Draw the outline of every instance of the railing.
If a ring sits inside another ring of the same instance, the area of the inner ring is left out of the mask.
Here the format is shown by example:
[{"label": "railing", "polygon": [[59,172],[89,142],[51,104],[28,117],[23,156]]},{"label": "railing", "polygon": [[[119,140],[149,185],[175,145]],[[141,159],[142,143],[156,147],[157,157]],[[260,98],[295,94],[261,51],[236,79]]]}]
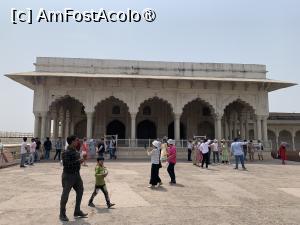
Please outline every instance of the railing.
[{"label": "railing", "polygon": [[[117,147],[126,147],[130,148],[141,147],[145,147],[147,148],[152,146],[152,142],[157,139],[118,139],[117,142]],[[16,137],[18,138],[12,137],[2,138],[0,137],[1,140],[4,145],[11,144],[21,144],[23,140],[21,139],[23,138]],[[187,144],[188,140],[182,139],[181,140],[177,140],[176,143],[177,148],[187,148]],[[272,141],[268,141],[266,142],[262,142],[265,151],[269,151],[274,150],[272,145]],[[55,140],[51,140],[52,142],[53,150],[55,147]],[[93,139],[97,142],[100,142],[100,139]],[[30,136],[27,136],[29,140],[28,139],[28,143],[30,143]],[[253,140],[254,144],[257,144],[257,141]],[[228,145],[229,144],[233,141],[227,141]],[[107,145],[110,143],[108,142],[105,144]]]},{"label": "railing", "polygon": [[[145,147],[147,148],[152,146],[152,142],[157,139],[118,139],[117,142],[117,146],[120,147]],[[182,139],[180,140],[176,140],[176,144],[177,148],[187,148],[187,146],[188,140]],[[263,144],[265,152],[266,151],[271,151],[272,149],[272,141],[262,142],[264,141],[260,142]],[[233,142],[228,140],[227,142],[229,145]],[[257,142],[256,139],[255,141],[254,139],[253,142],[256,146]],[[95,139],[97,140],[95,141],[101,141],[99,140]]]},{"label": "railing", "polygon": [[19,144],[23,141],[22,139],[23,137],[27,137],[29,139],[33,137],[33,133],[29,133],[15,132],[1,132],[0,130],[0,138],[2,143],[5,144]]},{"label": "railing", "polygon": [[33,137],[33,133],[27,132],[28,133],[24,132],[6,132],[0,131],[0,138],[16,138],[29,137]]}]

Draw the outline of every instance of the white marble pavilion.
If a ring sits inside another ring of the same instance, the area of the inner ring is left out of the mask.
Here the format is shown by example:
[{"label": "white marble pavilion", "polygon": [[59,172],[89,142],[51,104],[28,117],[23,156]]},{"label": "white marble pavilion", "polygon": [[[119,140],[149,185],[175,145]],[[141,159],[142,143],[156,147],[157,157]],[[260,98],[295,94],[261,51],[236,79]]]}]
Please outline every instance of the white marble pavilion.
[{"label": "white marble pavilion", "polygon": [[300,148],[300,114],[293,119],[292,115],[282,114],[276,120],[276,115],[269,112],[268,93],[280,89],[295,85],[296,83],[267,79],[266,65],[207,63],[138,61],[122,60],[86,59],[64,58],[38,57],[35,64],[35,71],[9,74],[8,77],[28,87],[34,91],[33,112],[35,116],[34,135],[44,139],[47,135],[55,138],[59,136],[64,137],[72,133],[80,137],[99,138],[106,134],[118,134],[118,139],[146,139],[167,136],[178,140],[191,138],[195,135],[205,135],[211,138],[230,139],[239,136],[244,139],[254,139],[272,142],[275,147],[281,141],[289,140],[293,149]]}]

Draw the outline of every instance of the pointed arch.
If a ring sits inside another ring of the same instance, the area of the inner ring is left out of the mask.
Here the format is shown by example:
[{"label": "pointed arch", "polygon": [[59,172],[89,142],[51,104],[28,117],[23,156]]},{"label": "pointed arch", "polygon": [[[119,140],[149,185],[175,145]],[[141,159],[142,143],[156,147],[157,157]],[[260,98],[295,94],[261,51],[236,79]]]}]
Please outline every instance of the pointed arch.
[{"label": "pointed arch", "polygon": [[245,98],[240,96],[238,97],[234,96],[230,96],[222,100],[222,104],[220,104],[220,112],[223,113],[224,113],[224,111],[229,105],[233,103],[238,102],[251,108],[252,109],[253,109],[255,115],[257,112],[257,108],[256,110],[255,102],[249,99],[245,99]]},{"label": "pointed arch", "polygon": [[183,113],[186,107],[192,103],[197,102],[198,102],[206,106],[210,109],[210,111],[213,116],[216,115],[216,111],[212,104],[211,104],[207,101],[201,98],[201,97],[197,97],[185,103],[182,108],[182,113]]},{"label": "pointed arch", "polygon": [[69,95],[66,95],[62,96],[58,96],[58,97],[53,99],[53,100],[49,102],[48,109],[50,111],[52,110],[50,109],[57,105],[65,101],[69,101],[68,100],[72,102],[73,103],[77,103],[81,105],[85,108],[86,108],[83,102],[80,101],[80,100],[73,96]]},{"label": "pointed arch", "polygon": [[168,101],[163,98],[156,96],[152,96],[154,97],[150,97],[146,99],[145,99],[141,102],[137,104],[138,108],[137,107],[137,112],[143,111],[144,110],[140,107],[143,107],[146,102],[157,101],[161,102],[167,105],[169,106],[167,107],[170,107],[172,113],[174,114],[174,108],[172,104]]}]

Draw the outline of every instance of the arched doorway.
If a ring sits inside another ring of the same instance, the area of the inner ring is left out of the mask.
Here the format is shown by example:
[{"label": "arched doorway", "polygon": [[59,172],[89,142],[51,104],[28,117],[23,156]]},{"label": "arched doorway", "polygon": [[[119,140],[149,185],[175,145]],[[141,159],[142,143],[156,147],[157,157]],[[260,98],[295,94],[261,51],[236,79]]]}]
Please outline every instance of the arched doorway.
[{"label": "arched doorway", "polygon": [[279,136],[279,145],[282,142],[287,142],[288,144],[287,150],[293,150],[292,139],[292,135],[289,131],[285,130],[281,130],[283,131],[280,131]]},{"label": "arched doorway", "polygon": [[116,135],[116,134],[118,135],[118,139],[125,139],[125,125],[121,122],[118,120],[114,120],[112,121],[107,125],[106,130],[106,134],[109,135]]},{"label": "arched doorway", "polygon": [[254,139],[254,126],[253,120],[255,112],[253,107],[247,103],[239,99],[237,99],[226,106],[224,110],[224,114],[222,119],[224,124],[225,124],[225,128],[224,130],[225,134],[223,136],[230,139],[238,138],[247,139]]},{"label": "arched doorway", "polygon": [[51,132],[51,137],[55,138],[61,136],[59,137],[65,138],[70,135],[73,134],[81,138],[86,137],[87,121],[86,113],[85,112],[85,108],[83,104],[73,97],[66,95],[66,96],[59,98],[52,103],[49,108],[49,113],[51,122],[47,128],[47,137]]},{"label": "arched doorway", "polygon": [[86,119],[80,121],[75,125],[74,130],[74,136],[75,134],[78,138],[83,139],[85,136],[86,138],[87,123]]},{"label": "arched doorway", "polygon": [[144,120],[140,122],[137,127],[137,138],[140,139],[155,139],[157,138],[156,127],[155,123],[149,120]]},{"label": "arched doorway", "polygon": [[97,138],[103,137],[105,135],[113,135],[118,134],[118,139],[125,139],[130,138],[130,134],[131,130],[129,109],[126,103],[112,96],[98,103],[95,107],[95,111],[94,116],[95,116],[94,123],[94,136]]},{"label": "arched doorway", "polygon": [[272,145],[272,150],[275,150],[273,151],[277,150],[278,146],[277,145],[276,136],[274,132],[270,130],[268,130],[268,139],[271,141]]},{"label": "arched doorway", "polygon": [[[169,124],[168,129],[168,138],[174,139],[174,120],[173,122]],[[183,123],[180,123],[180,139],[184,139],[188,138],[186,136],[186,131],[185,127]]]},{"label": "arched doorway", "polygon": [[[214,138],[215,134],[214,135],[214,121],[215,113],[213,107],[206,102],[199,98],[196,99],[188,103],[184,106],[182,115],[181,116],[181,122],[184,126],[186,131],[185,137],[189,139],[194,137],[192,136],[196,135],[209,135],[209,138]],[[204,126],[202,123],[206,123],[205,122],[210,125]],[[212,123],[213,125],[212,127],[211,125]]]},{"label": "arched doorway", "polygon": [[207,138],[214,139],[215,137],[215,132],[214,125],[211,123],[207,121],[205,121],[199,124],[198,125],[197,131],[198,135],[202,136],[206,136]]},{"label": "arched doorway", "polygon": [[[136,125],[141,124],[140,126],[144,124],[146,127],[149,126],[151,130],[147,131],[143,131],[142,129],[137,126],[137,130],[136,137],[139,138],[145,137],[146,138],[150,137],[155,138],[160,137],[160,138],[168,135],[168,124],[174,120],[173,110],[171,104],[165,100],[158,97],[154,97],[146,100],[140,104],[138,112],[136,118]],[[142,122],[146,120],[148,122]]]},{"label": "arched doorway", "polygon": [[250,131],[249,129],[249,140],[254,140],[255,139],[254,130],[255,129],[251,129]]}]

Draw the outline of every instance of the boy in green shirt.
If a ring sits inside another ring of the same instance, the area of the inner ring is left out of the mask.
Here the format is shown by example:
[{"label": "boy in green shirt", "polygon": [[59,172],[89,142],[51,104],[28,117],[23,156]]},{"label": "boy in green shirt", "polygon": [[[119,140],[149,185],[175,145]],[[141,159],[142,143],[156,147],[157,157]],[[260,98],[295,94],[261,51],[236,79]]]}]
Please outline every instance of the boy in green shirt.
[{"label": "boy in green shirt", "polygon": [[107,176],[108,172],[106,168],[103,163],[104,159],[103,157],[99,157],[98,159],[97,157],[97,164],[95,168],[95,174],[96,182],[94,192],[93,192],[88,204],[88,206],[93,207],[95,207],[94,203],[93,205],[93,200],[94,198],[97,194],[99,190],[100,189],[103,193],[105,197],[108,209],[109,208],[110,208],[116,204],[111,203],[109,197],[105,182],[104,178]]}]

